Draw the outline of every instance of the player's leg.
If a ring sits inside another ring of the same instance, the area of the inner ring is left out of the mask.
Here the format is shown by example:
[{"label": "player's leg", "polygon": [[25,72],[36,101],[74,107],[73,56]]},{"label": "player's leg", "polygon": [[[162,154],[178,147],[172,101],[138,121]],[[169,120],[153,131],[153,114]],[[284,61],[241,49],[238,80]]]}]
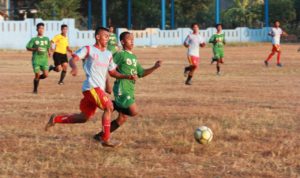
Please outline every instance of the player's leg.
[{"label": "player's leg", "polygon": [[278,67],[282,67],[282,65],[280,61],[281,57],[281,51],[279,46],[278,45],[277,52],[277,65]]},{"label": "player's leg", "polygon": [[[127,121],[128,117],[129,116],[133,117],[137,115],[138,113],[137,107],[136,102],[129,106],[129,107],[125,109],[126,108],[121,108],[114,104],[114,109],[118,111],[119,113],[118,117],[116,119],[111,122],[110,127],[110,133],[111,133],[115,131],[122,125]],[[96,139],[97,139],[103,135],[103,131],[100,132],[93,137]]]},{"label": "player's leg", "polygon": [[49,68],[48,63],[48,59],[45,59],[40,67],[42,71],[42,75],[40,75],[40,79],[44,79],[48,77],[48,72]]},{"label": "player's leg", "polygon": [[38,93],[39,80],[40,76],[40,72],[39,71],[35,71],[35,76],[33,82],[34,90],[33,88],[33,93],[36,94]]},{"label": "player's leg", "polygon": [[216,66],[217,74],[218,75],[220,75],[220,60],[221,60],[220,58],[217,62]]},{"label": "player's leg", "polygon": [[113,110],[113,104],[111,100],[107,97],[104,91],[103,91],[99,88],[98,88],[93,91],[92,89],[90,93],[91,93],[95,100],[94,100],[98,108],[99,108],[105,111],[104,112],[102,116],[102,123],[103,129],[101,135],[98,135],[98,137],[94,136],[94,140],[95,138],[98,142],[99,140],[103,146],[111,147],[115,147],[121,145],[121,142],[115,140],[111,140],[110,138],[111,128],[111,117]]},{"label": "player's leg", "polygon": [[191,81],[195,71],[198,67],[199,63],[199,57],[191,56],[191,61],[190,70],[187,78],[185,84],[187,85],[191,85],[192,83]]},{"label": "player's leg", "polygon": [[269,55],[265,61],[264,60],[265,66],[268,66],[268,63],[272,58],[275,54],[277,50],[276,46],[274,45],[273,45],[271,53]]},{"label": "player's leg", "polygon": [[59,115],[53,114],[51,115],[49,120],[45,128],[46,132],[51,126],[53,126],[58,123],[63,124],[68,124],[81,123],[85,123],[90,117],[85,114],[86,113],[80,112],[82,113],[68,114],[63,114]]},{"label": "player's leg", "polygon": [[62,70],[62,66],[61,57],[59,53],[54,52],[53,57],[54,65],[55,66],[51,65],[50,64],[49,71],[53,70],[57,72],[60,72]]},{"label": "player's leg", "polygon": [[62,114],[60,115],[52,114],[45,128],[46,131],[57,123],[64,124],[83,123],[84,123],[94,115],[96,111],[97,107],[97,106],[93,97],[90,91],[85,91],[83,94],[84,96],[80,103],[80,107],[81,113],[77,114]]},{"label": "player's leg", "polygon": [[219,52],[220,60],[219,62],[222,64],[224,64],[224,50],[222,47]]},{"label": "player's leg", "polygon": [[67,71],[68,64],[69,63],[65,62],[61,65],[62,67],[62,69],[60,79],[58,83],[59,84],[61,85],[65,83],[63,81],[66,75]]},{"label": "player's leg", "polygon": [[189,72],[191,71],[191,67],[192,61],[191,56],[187,56],[189,64],[189,66],[185,67],[184,70],[184,76],[187,77]]}]

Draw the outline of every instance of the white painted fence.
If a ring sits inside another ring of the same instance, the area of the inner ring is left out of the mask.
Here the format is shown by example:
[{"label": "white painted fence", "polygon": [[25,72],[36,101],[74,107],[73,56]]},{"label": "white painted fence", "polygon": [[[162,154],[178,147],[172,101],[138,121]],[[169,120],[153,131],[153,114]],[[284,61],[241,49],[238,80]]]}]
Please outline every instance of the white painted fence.
[{"label": "white painted fence", "polygon": [[[94,42],[94,31],[81,31],[75,28],[75,19],[64,19],[60,21],[44,21],[41,19],[27,19],[23,21],[0,21],[0,49],[25,49],[26,43],[34,36],[36,36],[36,29],[35,25],[40,22],[45,22],[45,36],[47,36],[51,39],[55,35],[60,33],[60,26],[63,24],[67,24],[69,27],[69,31],[68,35],[71,48],[72,47],[76,47],[93,44]],[[179,28],[175,30],[162,30],[155,28],[148,28],[144,30],[131,30],[135,37],[135,46],[154,46],[165,45],[169,46],[178,45],[182,45],[184,38],[192,31],[188,28]],[[268,30],[267,28],[259,29],[237,28],[233,30],[224,30],[225,36],[227,42],[255,42],[268,41],[271,39],[267,36]],[[208,41],[209,37],[215,32],[215,28],[209,28],[205,30],[200,30],[200,34]],[[118,36],[122,32],[128,29],[122,28],[117,29]]]}]

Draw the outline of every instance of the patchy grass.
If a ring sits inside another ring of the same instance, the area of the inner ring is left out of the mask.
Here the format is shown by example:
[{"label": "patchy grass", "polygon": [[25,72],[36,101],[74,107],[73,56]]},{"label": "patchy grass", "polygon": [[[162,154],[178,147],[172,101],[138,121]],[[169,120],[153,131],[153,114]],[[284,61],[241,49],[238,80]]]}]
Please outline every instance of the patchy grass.
[{"label": "patchy grass", "polygon": [[[86,124],[68,125],[57,125],[48,132],[44,132],[43,128],[51,113],[71,113],[78,112],[78,107],[81,96],[81,84],[85,76],[81,69],[79,77],[67,76],[64,87],[56,84],[60,74],[51,73],[48,79],[40,82],[40,93],[36,96],[31,94],[33,76],[31,66],[30,53],[7,51],[0,51],[0,105],[0,177],[219,177],[300,177],[300,171],[300,77],[300,53],[296,53],[297,45],[283,45],[283,68],[276,68],[274,58],[268,69],[263,66],[263,61],[270,50],[270,45],[260,44],[240,47],[234,45],[225,48],[226,57],[222,76],[215,76],[215,66],[210,64],[211,48],[204,48],[201,52],[201,64],[193,80],[193,86],[184,86],[183,68],[187,63],[184,48],[137,48],[135,51],[142,65],[149,68],[158,58],[163,60],[162,68],[150,76],[137,82],[136,98],[140,113],[136,118],[132,118],[112,136],[123,141],[123,146],[116,149],[105,148],[93,141],[92,136],[101,129],[100,111],[96,114],[95,118]],[[215,137],[210,145],[198,145],[193,138],[193,130],[199,125],[205,125],[211,128]]]}]

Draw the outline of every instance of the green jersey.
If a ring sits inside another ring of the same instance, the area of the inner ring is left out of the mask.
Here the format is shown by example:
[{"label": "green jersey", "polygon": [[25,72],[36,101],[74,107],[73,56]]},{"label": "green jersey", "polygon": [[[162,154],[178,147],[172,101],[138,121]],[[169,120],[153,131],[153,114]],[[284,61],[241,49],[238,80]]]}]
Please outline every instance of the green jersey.
[{"label": "green jersey", "polygon": [[[117,71],[122,74],[125,75],[138,75],[138,77],[142,77],[144,74],[144,70],[140,64],[138,63],[137,58],[133,53],[128,51],[123,50],[121,51],[116,53],[113,58],[114,61],[117,65]],[[126,79],[116,79],[113,89],[115,98],[115,103],[121,107],[126,108],[133,104],[135,100],[134,98],[135,86],[135,81]]]},{"label": "green jersey", "polygon": [[223,34],[214,34],[214,36],[213,34],[209,40],[210,41],[208,42],[213,44],[213,50],[214,56],[212,60],[215,61],[217,61],[223,58],[224,58],[224,51],[225,39],[225,35]]},{"label": "green jersey", "polygon": [[115,54],[117,51],[117,44],[118,46],[117,38],[116,34],[112,33],[110,33],[108,44],[107,49],[113,53],[111,54]]},{"label": "green jersey", "polygon": [[48,37],[42,37],[36,36],[38,37],[34,37],[27,43],[26,48],[39,48],[42,50],[38,51],[33,51],[32,54],[32,59],[33,61],[38,60],[42,60],[47,59],[48,61],[48,50],[50,47],[50,41]]},{"label": "green jersey", "polygon": [[209,40],[209,43],[213,43],[213,48],[223,48],[225,44],[225,35],[223,34],[214,34],[214,36],[213,34]]}]

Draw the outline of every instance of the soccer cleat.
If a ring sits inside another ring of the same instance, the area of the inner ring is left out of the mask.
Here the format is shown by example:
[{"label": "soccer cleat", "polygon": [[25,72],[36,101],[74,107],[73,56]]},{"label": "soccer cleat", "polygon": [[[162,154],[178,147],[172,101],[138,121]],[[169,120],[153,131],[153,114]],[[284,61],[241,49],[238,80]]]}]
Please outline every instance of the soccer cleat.
[{"label": "soccer cleat", "polygon": [[113,148],[118,147],[122,145],[122,142],[115,140],[111,140],[111,139],[107,141],[102,140],[101,136],[101,132],[95,135],[94,136],[93,138],[97,141],[101,143],[103,147],[109,147]]},{"label": "soccer cleat", "polygon": [[185,84],[188,85],[192,85],[192,81],[190,80],[188,81],[186,81]]},{"label": "soccer cleat", "polygon": [[63,81],[59,81],[58,84],[60,85],[64,85],[64,82]]},{"label": "soccer cleat", "polygon": [[217,76],[221,76],[221,73],[219,72],[216,73]]},{"label": "soccer cleat", "polygon": [[54,118],[57,116],[54,114],[53,113],[50,117],[49,121],[48,122],[45,127],[45,131],[48,131],[49,128],[54,126],[55,125],[54,120]]},{"label": "soccer cleat", "polygon": [[277,63],[278,68],[279,67],[283,67],[284,66],[280,63]]},{"label": "soccer cleat", "polygon": [[268,61],[264,61],[265,66],[268,67]]},{"label": "soccer cleat", "polygon": [[38,92],[39,91],[35,90],[34,89],[33,94],[38,94]]}]

